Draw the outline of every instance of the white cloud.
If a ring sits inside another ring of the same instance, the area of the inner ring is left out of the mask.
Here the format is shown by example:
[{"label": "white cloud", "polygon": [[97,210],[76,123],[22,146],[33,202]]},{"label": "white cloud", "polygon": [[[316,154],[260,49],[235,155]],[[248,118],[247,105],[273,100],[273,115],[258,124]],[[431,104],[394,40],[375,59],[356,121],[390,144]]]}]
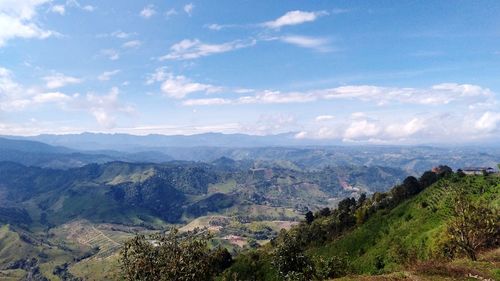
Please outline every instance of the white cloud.
[{"label": "white cloud", "polygon": [[381,130],[376,124],[371,122],[367,120],[356,120],[355,122],[354,120],[346,130],[344,134],[344,138],[349,139],[357,139],[362,138],[373,137],[377,135],[380,131]]},{"label": "white cloud", "polygon": [[332,115],[320,115],[315,118],[316,123],[317,122],[321,122],[333,120],[335,117]]},{"label": "white cloud", "polygon": [[62,103],[67,102],[71,100],[71,97],[60,92],[50,92],[48,93],[44,93],[38,94],[33,97],[33,102],[36,103]]},{"label": "white cloud", "polygon": [[181,99],[185,97],[190,94],[195,93],[201,92],[206,93],[213,93],[222,90],[218,87],[214,86],[210,84],[206,84],[194,82],[184,76],[178,75],[176,76],[171,73],[169,73],[164,80],[161,85],[161,89],[164,94],[169,97],[177,99]]},{"label": "white cloud", "polygon": [[255,90],[254,89],[244,88],[236,88],[232,91],[235,93],[240,94],[247,94],[255,92]]},{"label": "white cloud", "polygon": [[327,52],[332,50],[327,39],[323,38],[312,37],[295,35],[291,35],[287,36],[283,36],[279,37],[279,40],[286,43],[298,46],[303,48],[307,48],[315,50],[321,52]]},{"label": "white cloud", "polygon": [[405,123],[401,124],[391,124],[387,126],[385,130],[387,134],[391,137],[396,138],[406,138],[411,136],[417,133],[426,127],[425,120],[418,118],[414,117],[416,118],[413,118],[409,121]]},{"label": "white cloud", "polygon": [[211,98],[207,99],[190,99],[185,101],[184,100],[182,104],[186,106],[197,106],[216,105],[222,105],[232,103],[229,100],[220,98]]},{"label": "white cloud", "polygon": [[155,10],[153,5],[149,5],[145,7],[141,10],[140,15],[141,16],[144,18],[149,18],[156,14],[156,10]]},{"label": "white cloud", "polygon": [[114,132],[135,134],[138,135],[156,134],[175,135],[189,135],[194,134],[219,132],[224,133],[234,133],[241,132],[241,124],[234,122],[232,123],[208,124],[204,125],[182,124],[178,124],[172,125],[168,124],[158,125],[150,125],[133,127],[123,128],[114,128],[113,131]]},{"label": "white cloud", "polygon": [[136,33],[130,33],[124,32],[120,30],[118,30],[113,32],[110,34],[113,38],[114,37],[122,39],[126,39],[134,35],[136,35]]},{"label": "white cloud", "polygon": [[253,96],[245,96],[237,99],[237,104],[270,104],[293,103],[297,103],[308,102],[316,100],[315,96],[299,93],[301,92],[282,93],[279,91],[273,91],[265,90],[267,91],[260,92]]},{"label": "white cloud", "polygon": [[5,68],[0,67],[0,111],[13,111],[21,109],[28,105],[30,102],[29,96],[31,91],[27,89],[25,89],[15,81],[14,81],[12,72]]},{"label": "white cloud", "polygon": [[263,26],[274,29],[278,29],[284,26],[296,25],[308,22],[312,22],[321,16],[329,14],[325,11],[313,12],[308,12],[297,10],[293,11],[290,11],[275,20],[264,23]]},{"label": "white cloud", "polygon": [[90,5],[86,5],[81,8],[86,11],[91,12],[95,10],[95,7]]},{"label": "white cloud", "polygon": [[165,71],[168,69],[165,67],[160,67],[156,69],[154,73],[150,74],[147,79],[146,82],[147,85],[150,85],[156,82],[160,82],[165,80],[171,74]]},{"label": "white cloud", "polygon": [[299,133],[295,134],[294,138],[299,139],[304,139],[308,138],[309,135],[308,134],[306,131],[300,131],[302,132],[297,132]]},{"label": "white cloud", "polygon": [[[497,104],[494,93],[488,89],[475,85],[467,84],[443,83],[424,88],[408,88],[382,87],[367,85],[355,85],[299,92],[284,92],[268,90],[264,91],[250,91],[243,96],[183,99],[182,106],[219,106],[253,104],[279,104],[315,102],[325,100],[338,100],[351,101],[352,109],[360,108],[359,101],[374,104],[369,114],[365,112],[340,113],[344,118],[335,118],[330,115],[320,115],[315,117],[313,122],[307,122],[306,127],[298,126],[296,138],[334,139],[352,142],[385,143],[429,143],[446,141],[455,143],[492,138],[500,131],[500,114],[493,105]],[[237,93],[235,89],[224,88],[224,93]],[[476,106],[471,108],[468,104],[486,104],[489,106]],[[408,104],[407,110],[399,111],[404,104]],[[384,107],[377,110],[380,106]]]},{"label": "white cloud", "polygon": [[242,126],[242,130],[247,133],[255,135],[264,135],[281,133],[293,131],[296,129],[297,124],[297,120],[294,115],[282,113],[276,114],[261,114],[256,121],[246,125]]},{"label": "white cloud", "polygon": [[209,44],[203,43],[197,39],[192,40],[188,39],[184,39],[170,47],[170,53],[166,55],[159,58],[161,61],[166,60],[184,60],[195,59],[201,57],[208,56],[214,54],[222,53],[231,51],[256,45],[256,40],[245,40],[247,41],[237,40],[220,44]]},{"label": "white cloud", "polygon": [[106,95],[102,95],[100,96],[92,94],[87,94],[86,99],[88,104],[89,110],[99,124],[104,127],[109,128],[114,127],[116,120],[114,116],[110,113],[117,104],[118,106],[118,99],[119,91],[117,87],[113,87],[110,92]]},{"label": "white cloud", "polygon": [[53,5],[50,10],[51,12],[61,14],[59,15],[64,15],[66,12],[66,7],[78,8],[79,9],[88,12],[93,12],[95,9],[95,7],[91,5],[81,5],[78,1],[74,0],[67,0],[65,4],[66,5],[61,4]]},{"label": "white cloud", "polygon": [[133,40],[125,42],[122,46],[123,48],[127,48],[131,49],[140,47],[142,44],[142,42],[138,40]]},{"label": "white cloud", "polygon": [[494,131],[499,127],[500,121],[500,112],[494,112],[486,111],[475,123],[475,128],[481,131],[489,132],[493,132]]},{"label": "white cloud", "polygon": [[63,5],[54,5],[53,7],[52,5],[51,11],[55,13],[57,13],[61,15],[64,15],[65,13],[65,6]]},{"label": "white cloud", "polygon": [[[61,108],[66,106],[66,104],[72,101],[73,97],[60,92],[45,92],[37,87],[28,88],[16,82],[12,73],[10,70],[0,67],[0,111],[21,111],[34,106],[46,104],[58,104]],[[69,83],[78,83],[81,81],[78,79],[60,74],[54,75],[43,78],[47,81],[47,87],[52,89],[62,87]]]},{"label": "white cloud", "polygon": [[169,9],[169,10],[165,12],[165,16],[168,18],[172,16],[176,15],[179,13],[173,8]]},{"label": "white cloud", "polygon": [[248,25],[242,24],[244,25],[234,24],[221,24],[213,23],[211,24],[205,24],[204,27],[205,28],[215,31],[219,31],[223,29],[232,28],[240,28],[251,27],[255,25]]},{"label": "white cloud", "polygon": [[467,99],[471,100],[488,98],[492,96],[492,92],[488,89],[483,88],[475,85],[447,83],[432,86],[430,89],[406,88],[394,88],[371,86],[366,85],[356,86],[345,86],[318,91],[316,94],[325,99],[358,99],[362,101],[366,101],[377,102],[377,104],[382,105],[392,102],[406,103],[426,105],[439,105],[448,104],[455,101]]},{"label": "white cloud", "polygon": [[135,113],[134,107],[122,103],[119,99],[119,90],[117,87],[113,87],[106,95],[98,95],[94,93],[87,93],[84,99],[77,99],[72,106],[77,109],[87,111],[93,116],[99,125],[105,128],[112,128],[116,126],[117,122],[117,114],[126,115],[130,115]]},{"label": "white cloud", "polygon": [[186,4],[183,8],[186,13],[190,16],[192,15],[192,12],[195,6],[193,3],[188,3],[190,4]]},{"label": "white cloud", "polygon": [[192,99],[184,101],[183,104],[188,106],[195,105],[211,105],[234,104],[277,104],[296,103],[300,103],[314,101],[316,97],[309,95],[304,95],[300,93],[287,93],[285,94],[278,91],[262,91],[250,96],[245,96],[235,99],[226,99],[222,100],[218,98],[214,98],[204,99],[203,102],[198,103],[196,99]]},{"label": "white cloud", "polygon": [[75,7],[88,12],[93,12],[95,9],[95,7],[91,5],[82,5],[76,0],[67,0],[66,3],[67,6],[71,7]]},{"label": "white cloud", "polygon": [[[28,110],[43,105],[56,105],[58,108],[67,112],[75,111],[80,112],[87,112],[91,114],[102,127],[110,128],[116,124],[116,115],[123,114],[129,115],[135,112],[132,106],[124,104],[119,101],[119,90],[115,86],[108,94],[100,95],[93,93],[88,93],[84,96],[77,93],[70,95],[60,92],[45,92],[37,87],[26,87],[18,83],[14,80],[12,72],[7,69],[0,67],[0,111],[7,111],[5,112]],[[55,83],[50,87],[57,88],[68,82],[67,76],[61,75],[54,75],[55,79],[47,79],[48,83]]]},{"label": "white cloud", "polygon": [[106,71],[101,74],[98,76],[98,80],[103,81],[107,81],[111,79],[111,77],[119,73],[121,71],[117,69],[116,70],[110,71]]},{"label": "white cloud", "polygon": [[350,118],[354,120],[355,119],[361,119],[368,118],[367,114],[363,112],[354,112],[350,114]]},{"label": "white cloud", "polygon": [[103,49],[105,50],[101,50],[101,55],[105,56],[106,57],[111,60],[118,60],[120,58],[120,54],[117,50],[113,49]]},{"label": "white cloud", "polygon": [[47,81],[46,82],[46,87],[49,89],[55,89],[63,87],[70,84],[77,84],[82,82],[82,79],[64,75],[65,74],[57,73],[56,74],[48,76],[43,77],[43,80]]},{"label": "white cloud", "polygon": [[435,85],[428,89],[410,88],[393,88],[364,85],[343,86],[339,87],[301,92],[284,92],[269,90],[254,93],[256,94],[228,100],[227,104],[262,104],[285,103],[299,103],[312,102],[320,100],[358,100],[364,102],[370,102],[380,106],[400,103],[406,104],[429,105],[437,106],[442,105],[446,105],[454,102],[471,103],[476,103],[480,101],[488,101],[493,97],[493,93],[489,89],[474,85],[466,84],[454,84],[451,83]]},{"label": "white cloud", "polygon": [[37,13],[37,9],[45,4],[51,2],[48,0],[2,0],[0,3],[0,47],[4,46],[8,40],[16,38],[31,38],[44,39],[53,36],[58,35],[58,33],[53,31],[44,29],[36,19]]},{"label": "white cloud", "polygon": [[211,30],[219,31],[220,30],[224,28],[224,26],[219,24],[209,24],[205,26],[207,28]]}]

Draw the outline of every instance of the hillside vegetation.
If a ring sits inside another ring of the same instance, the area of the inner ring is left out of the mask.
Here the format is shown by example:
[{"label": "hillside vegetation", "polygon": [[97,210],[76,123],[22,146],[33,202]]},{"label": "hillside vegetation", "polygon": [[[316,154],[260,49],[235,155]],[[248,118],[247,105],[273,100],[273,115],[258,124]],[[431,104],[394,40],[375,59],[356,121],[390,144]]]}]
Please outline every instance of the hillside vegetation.
[{"label": "hillside vegetation", "polygon": [[277,236],[280,229],[288,228],[298,222],[304,211],[334,204],[342,198],[363,192],[375,192],[398,181],[406,175],[402,170],[376,166],[369,167],[355,166],[329,167],[319,170],[302,170],[284,163],[260,161],[237,161],[227,158],[221,158],[211,163],[174,161],[162,164],[144,163],[111,162],[103,164],[91,164],[76,168],[62,169],[43,168],[10,162],[0,162],[0,226],[2,230],[0,242],[0,274],[11,276],[34,274],[35,270],[42,276],[56,280],[72,275],[99,280],[108,280],[111,273],[118,271],[117,256],[125,241],[138,233],[144,234],[166,231],[172,226],[179,227],[186,225],[185,231],[197,227],[209,229],[214,238],[209,245],[226,247],[233,254],[247,248],[256,248]]},{"label": "hillside vegetation", "polygon": [[[500,258],[498,249],[500,241],[500,219],[498,211],[500,204],[500,179],[499,175],[479,176],[466,176],[462,174],[445,173],[434,178],[430,172],[425,174],[419,180],[407,178],[403,184],[397,186],[387,193],[377,193],[370,199],[347,199],[341,202],[336,210],[323,210],[313,215],[306,216],[306,221],[288,231],[280,233],[279,237],[262,249],[239,256],[234,265],[225,272],[223,280],[296,280],[325,279],[349,275],[365,275],[351,278],[354,280],[369,280],[367,276],[385,274],[374,280],[466,280],[466,275],[470,274],[493,280],[500,278],[499,264]],[[477,249],[480,254],[486,251],[487,255],[479,254],[479,261],[465,261],[465,253],[451,240],[449,232],[450,225],[454,218],[459,197],[466,198],[470,204],[485,209],[478,215],[481,222],[491,219],[490,230],[487,241]]]}]

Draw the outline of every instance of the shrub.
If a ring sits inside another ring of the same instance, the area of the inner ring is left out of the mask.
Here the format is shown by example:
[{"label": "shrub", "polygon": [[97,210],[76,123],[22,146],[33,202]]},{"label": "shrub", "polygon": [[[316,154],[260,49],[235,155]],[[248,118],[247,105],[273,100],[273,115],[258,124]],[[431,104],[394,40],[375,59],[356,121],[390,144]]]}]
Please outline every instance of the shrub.
[{"label": "shrub", "polygon": [[312,263],[302,250],[296,238],[286,232],[281,238],[280,243],[276,247],[273,253],[273,265],[279,273],[280,276],[286,280],[311,280],[314,272]]},{"label": "shrub", "polygon": [[341,277],[347,275],[349,271],[349,261],[346,254],[342,256],[334,256],[326,258],[320,257],[314,257],[314,265],[316,276],[319,280]]},{"label": "shrub", "polygon": [[148,237],[141,235],[135,237],[125,243],[122,249],[120,259],[123,276],[125,280],[161,281],[166,280],[191,281],[204,280],[212,280],[214,275],[222,271],[231,264],[232,259],[226,250],[219,248],[214,251],[210,250],[208,246],[209,236],[194,232],[190,232],[182,236],[178,234],[177,230],[173,229],[167,234],[155,234]]},{"label": "shrub", "polygon": [[500,218],[498,210],[488,208],[484,202],[475,202],[468,198],[463,194],[459,194],[456,199],[453,211],[453,219],[448,223],[447,232],[450,243],[460,251],[468,256],[472,260],[477,260],[477,252],[482,248],[490,244],[494,244],[498,243],[500,236]]}]

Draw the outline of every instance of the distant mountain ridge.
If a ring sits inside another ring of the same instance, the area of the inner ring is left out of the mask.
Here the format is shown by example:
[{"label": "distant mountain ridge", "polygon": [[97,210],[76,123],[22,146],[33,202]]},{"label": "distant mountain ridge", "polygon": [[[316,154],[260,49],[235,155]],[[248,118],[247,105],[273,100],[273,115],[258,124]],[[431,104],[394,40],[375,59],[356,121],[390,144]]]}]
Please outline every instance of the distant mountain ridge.
[{"label": "distant mountain ridge", "polygon": [[339,144],[339,142],[331,141],[299,139],[295,137],[296,133],[291,132],[282,134],[259,136],[261,135],[234,134],[212,133],[207,133],[191,135],[162,135],[158,134],[142,135],[120,134],[91,133],[71,134],[58,135],[44,134],[36,136],[23,137],[15,136],[3,136],[8,138],[38,141],[53,145],[57,145],[84,150],[95,150],[108,149],[121,150],[134,148],[177,147],[200,147],[204,146],[219,147],[255,147],[278,146],[317,145],[326,145]]},{"label": "distant mountain ridge", "polygon": [[56,168],[60,168],[64,169],[83,166],[92,163],[104,163],[114,161],[143,162],[150,162],[159,163],[173,160],[173,158],[163,153],[156,151],[144,151],[132,153],[113,151],[114,150],[90,151],[83,152],[76,149],[72,149],[60,146],[54,146],[41,142],[29,140],[9,139],[0,137],[0,161],[16,162],[28,166],[32,166]]},{"label": "distant mountain ridge", "polygon": [[435,166],[444,163],[455,169],[471,166],[486,166],[495,167],[500,158],[500,147],[457,147],[453,146],[447,147],[388,145],[343,145],[309,144],[295,138],[292,133],[272,136],[254,136],[239,134],[229,135],[213,133],[187,136],[171,136],[157,135],[139,136],[123,134],[101,134],[85,133],[69,135],[43,135],[31,137],[7,136],[0,139],[0,161],[11,161],[30,166],[61,168],[79,167],[91,163],[102,163],[114,161],[161,163],[174,160],[210,162],[225,157],[235,160],[252,160],[273,162],[278,165],[296,169],[322,169],[328,166],[382,166],[403,169],[410,174],[417,175]]}]

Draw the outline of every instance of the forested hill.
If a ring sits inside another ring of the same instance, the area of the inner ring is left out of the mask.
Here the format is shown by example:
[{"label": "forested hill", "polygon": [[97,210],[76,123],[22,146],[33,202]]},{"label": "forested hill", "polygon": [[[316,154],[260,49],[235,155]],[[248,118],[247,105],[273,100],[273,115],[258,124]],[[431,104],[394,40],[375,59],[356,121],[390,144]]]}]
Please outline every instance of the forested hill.
[{"label": "forested hill", "polygon": [[224,272],[226,277],[236,277],[240,280],[320,280],[343,276],[353,276],[352,280],[370,280],[356,275],[381,275],[392,280],[418,280],[411,277],[421,280],[469,280],[465,277],[470,274],[486,280],[500,280],[499,264],[500,220],[499,214],[500,200],[500,175],[476,176],[466,176],[461,173],[446,173],[438,175],[428,171],[419,180],[410,177],[387,193],[376,193],[371,198],[347,199],[341,202],[336,210],[324,209],[314,214],[308,213],[305,221],[288,231],[283,231],[278,238],[262,249],[239,256],[233,266]]},{"label": "forested hill", "polygon": [[[0,162],[0,202],[4,209],[27,211],[35,224],[54,226],[76,219],[86,219],[96,222],[157,226],[159,221],[178,223],[211,213],[221,212],[234,206],[252,205],[264,209],[260,206],[285,207],[298,212],[304,208],[329,204],[331,198],[341,198],[362,191],[374,192],[396,182],[405,175],[403,171],[391,168],[379,167],[330,167],[317,171],[299,171],[259,162],[264,168],[254,169],[254,163],[232,161],[232,169],[228,169],[224,163],[230,160],[221,159],[212,163],[181,162],[177,161],[161,164],[114,162],[103,164],[91,164],[83,167],[64,170],[30,167],[10,162]],[[17,219],[5,216],[0,222],[14,224]]]}]

